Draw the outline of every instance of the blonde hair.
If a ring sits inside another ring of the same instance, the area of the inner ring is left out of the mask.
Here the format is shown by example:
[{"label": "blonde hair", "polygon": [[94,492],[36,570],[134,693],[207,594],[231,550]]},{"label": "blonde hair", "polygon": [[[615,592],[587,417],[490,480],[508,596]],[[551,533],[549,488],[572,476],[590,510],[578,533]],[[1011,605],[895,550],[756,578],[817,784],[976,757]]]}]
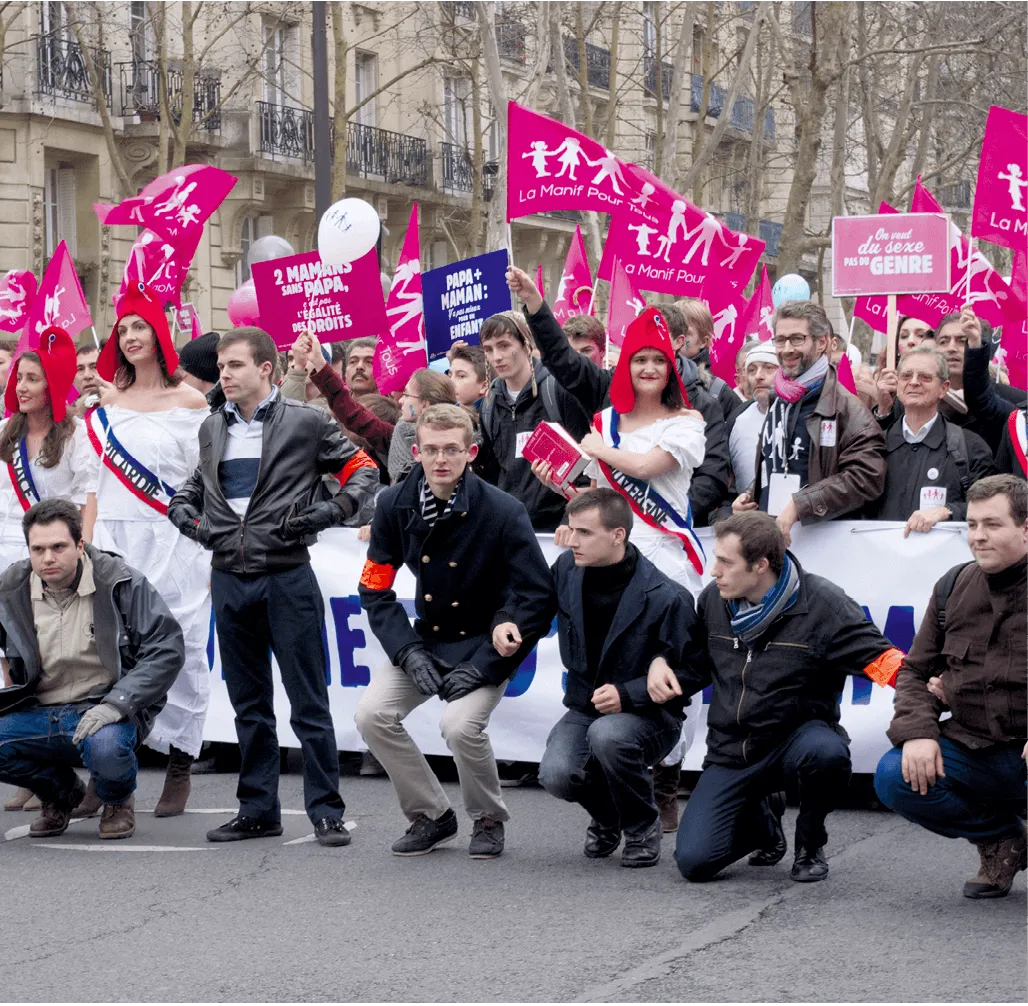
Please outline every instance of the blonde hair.
[{"label": "blonde hair", "polygon": [[712,315],[708,307],[703,301],[696,298],[684,298],[675,302],[675,306],[682,312],[687,323],[696,329],[697,334],[703,339],[708,340],[713,336],[714,325]]},{"label": "blonde hair", "polygon": [[474,429],[472,419],[464,409],[454,404],[437,404],[427,407],[416,422],[416,439],[418,434],[423,427],[440,430],[459,429],[462,433],[465,446],[470,446],[474,436]]}]

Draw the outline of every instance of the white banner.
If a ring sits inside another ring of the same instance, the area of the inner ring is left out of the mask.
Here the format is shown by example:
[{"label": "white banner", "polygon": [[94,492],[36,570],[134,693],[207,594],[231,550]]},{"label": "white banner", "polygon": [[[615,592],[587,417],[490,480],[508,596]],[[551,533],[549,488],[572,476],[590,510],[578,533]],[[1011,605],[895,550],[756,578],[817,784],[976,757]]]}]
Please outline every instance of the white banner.
[{"label": "white banner", "polygon": [[[934,583],[950,567],[970,559],[964,523],[940,524],[927,534],[913,533],[905,540],[901,523],[840,521],[794,530],[792,550],[805,570],[831,579],[862,605],[875,623],[900,649],[907,650],[923,615]],[[356,539],[356,531],[341,529],[324,533],[312,551],[312,563],[325,598],[326,620],[323,636],[329,658],[329,694],[339,750],[356,751],[365,747],[354,725],[354,711],[372,670],[386,659],[359,605],[357,586],[367,547]],[[554,628],[521,667],[491,719],[489,733],[497,759],[539,762],[549,730],[563,712],[563,673]],[[851,738],[854,771],[873,772],[881,754],[890,747],[885,732],[891,718],[894,691],[851,676],[842,697],[842,721]],[[236,743],[233,715],[214,639],[208,652],[212,669],[211,700],[204,733],[206,740]],[[411,713],[404,723],[414,739],[426,754],[448,755],[438,727],[442,700],[433,698]],[[699,770],[704,757],[707,707],[697,695],[688,713],[699,717],[696,741],[685,759],[685,769]],[[275,705],[280,742],[287,747],[300,746],[289,726],[289,705],[275,667]],[[405,568],[397,576],[395,589],[412,617],[414,613],[414,578]],[[560,552],[548,534],[539,538],[548,561],[553,562]],[[705,528],[699,534],[709,557],[712,533]]]}]

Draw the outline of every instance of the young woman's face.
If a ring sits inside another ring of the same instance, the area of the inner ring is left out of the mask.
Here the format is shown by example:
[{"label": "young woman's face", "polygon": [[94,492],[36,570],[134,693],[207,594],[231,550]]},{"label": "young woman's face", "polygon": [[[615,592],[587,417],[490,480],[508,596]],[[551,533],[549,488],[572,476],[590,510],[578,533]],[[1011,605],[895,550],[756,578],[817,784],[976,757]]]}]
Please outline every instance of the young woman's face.
[{"label": "young woman's face", "polygon": [[660,395],[667,385],[671,363],[664,354],[656,349],[643,349],[633,354],[630,361],[630,371],[633,389],[637,395]]},{"label": "young woman's face", "polygon": [[150,325],[143,319],[136,315],[126,315],[118,322],[118,333],[119,347],[127,362],[135,366],[150,359],[156,355],[157,346],[155,333]]},{"label": "young woman's face", "polygon": [[18,364],[16,389],[19,411],[26,413],[36,412],[48,406],[49,402],[48,385],[44,372],[38,363],[25,359],[21,359]]}]

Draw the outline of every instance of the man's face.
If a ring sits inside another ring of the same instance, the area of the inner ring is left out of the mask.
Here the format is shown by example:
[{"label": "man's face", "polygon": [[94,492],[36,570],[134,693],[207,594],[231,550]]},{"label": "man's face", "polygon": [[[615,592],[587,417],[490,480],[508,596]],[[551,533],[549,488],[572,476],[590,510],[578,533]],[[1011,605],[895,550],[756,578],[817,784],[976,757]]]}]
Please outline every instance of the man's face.
[{"label": "man's face", "polygon": [[417,430],[417,441],[412,450],[416,461],[422,463],[428,482],[434,487],[452,487],[460,480],[468,463],[477,456],[478,445],[465,443],[463,430],[456,428],[438,428],[423,426]]},{"label": "man's face", "polygon": [[613,564],[622,558],[625,539],[625,529],[621,528],[609,529],[605,528],[601,520],[598,507],[578,512],[569,517],[570,534],[567,539],[576,565],[583,567],[605,566]]},{"label": "man's face", "polygon": [[996,573],[1008,568],[1028,554],[1028,523],[1019,526],[1014,522],[1008,497],[1003,493],[981,501],[969,501],[967,511],[968,545],[977,562],[985,573]]},{"label": "man's face", "polygon": [[904,320],[898,334],[897,355],[901,356],[907,350],[921,344],[930,328],[927,324],[915,318],[909,317]]},{"label": "man's face", "polygon": [[909,357],[905,356],[898,362],[898,397],[905,409],[925,410],[929,408],[935,409],[950,387],[950,382],[940,379],[935,359],[919,353]]},{"label": "man's face", "polygon": [[959,321],[951,321],[935,334],[937,347],[945,356],[949,367],[950,379],[962,379],[964,355],[967,345],[967,337],[963,332]]},{"label": "man's face", "polygon": [[377,392],[377,386],[374,380],[373,373],[374,347],[357,347],[350,350],[347,361],[345,375],[346,383],[353,394],[357,395]]},{"label": "man's face", "polygon": [[271,364],[266,362],[259,365],[255,362],[250,346],[244,342],[235,342],[218,351],[218,367],[222,389],[228,401],[240,403],[260,402],[270,391],[270,376],[273,368]]},{"label": "man's face", "polygon": [[99,351],[96,347],[80,351],[77,355],[76,374],[74,380],[74,386],[82,396],[99,391],[100,381],[96,368]]},{"label": "man's face", "polygon": [[791,378],[796,378],[806,371],[825,353],[827,346],[827,336],[815,340],[810,335],[807,319],[781,318],[776,325],[774,341],[777,358],[785,376]]},{"label": "man's face", "polygon": [[511,335],[505,333],[488,340],[483,347],[487,360],[498,376],[505,379],[518,377],[530,365],[528,352],[525,346]]},{"label": "man's face", "polygon": [[7,379],[10,365],[13,357],[11,352],[6,349],[0,349],[0,386],[5,386]]},{"label": "man's face", "polygon": [[684,340],[684,352],[687,357],[691,359],[697,356],[708,344],[708,338],[700,335],[697,330],[695,325],[690,322]]},{"label": "man's face", "polygon": [[717,585],[721,597],[725,599],[741,599],[758,588],[762,574],[766,567],[766,560],[755,563],[752,568],[748,567],[742,553],[740,536],[735,533],[714,538],[714,560],[710,571]]},{"label": "man's face", "polygon": [[73,539],[66,523],[61,519],[48,524],[37,524],[31,527],[28,534],[28,545],[32,569],[48,587],[59,589],[69,587],[76,575],[78,564],[84,550],[84,543],[80,540],[76,543]]},{"label": "man's face", "polygon": [[746,371],[746,377],[750,390],[751,396],[761,404],[766,406],[771,392],[773,388],[774,376],[778,369],[777,365],[764,361],[754,361],[747,364]]},{"label": "man's face", "polygon": [[466,360],[458,359],[451,362],[449,375],[454,386],[458,402],[463,405],[471,406],[485,395],[488,390],[488,382],[479,379],[474,366]]},{"label": "man's face", "polygon": [[592,339],[587,336],[581,335],[569,336],[569,342],[573,350],[588,358],[597,365],[602,366],[602,352],[596,343]]}]

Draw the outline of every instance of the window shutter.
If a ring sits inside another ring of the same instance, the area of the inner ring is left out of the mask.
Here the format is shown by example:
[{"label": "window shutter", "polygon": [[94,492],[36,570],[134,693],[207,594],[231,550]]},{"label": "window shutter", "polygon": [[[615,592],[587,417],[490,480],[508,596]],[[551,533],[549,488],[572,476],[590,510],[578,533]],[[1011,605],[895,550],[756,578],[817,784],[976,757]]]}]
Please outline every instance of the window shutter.
[{"label": "window shutter", "polygon": [[77,255],[76,226],[76,196],[75,173],[74,169],[66,168],[57,169],[57,223],[58,227],[57,242],[63,239],[67,244],[70,254],[74,259]]}]

